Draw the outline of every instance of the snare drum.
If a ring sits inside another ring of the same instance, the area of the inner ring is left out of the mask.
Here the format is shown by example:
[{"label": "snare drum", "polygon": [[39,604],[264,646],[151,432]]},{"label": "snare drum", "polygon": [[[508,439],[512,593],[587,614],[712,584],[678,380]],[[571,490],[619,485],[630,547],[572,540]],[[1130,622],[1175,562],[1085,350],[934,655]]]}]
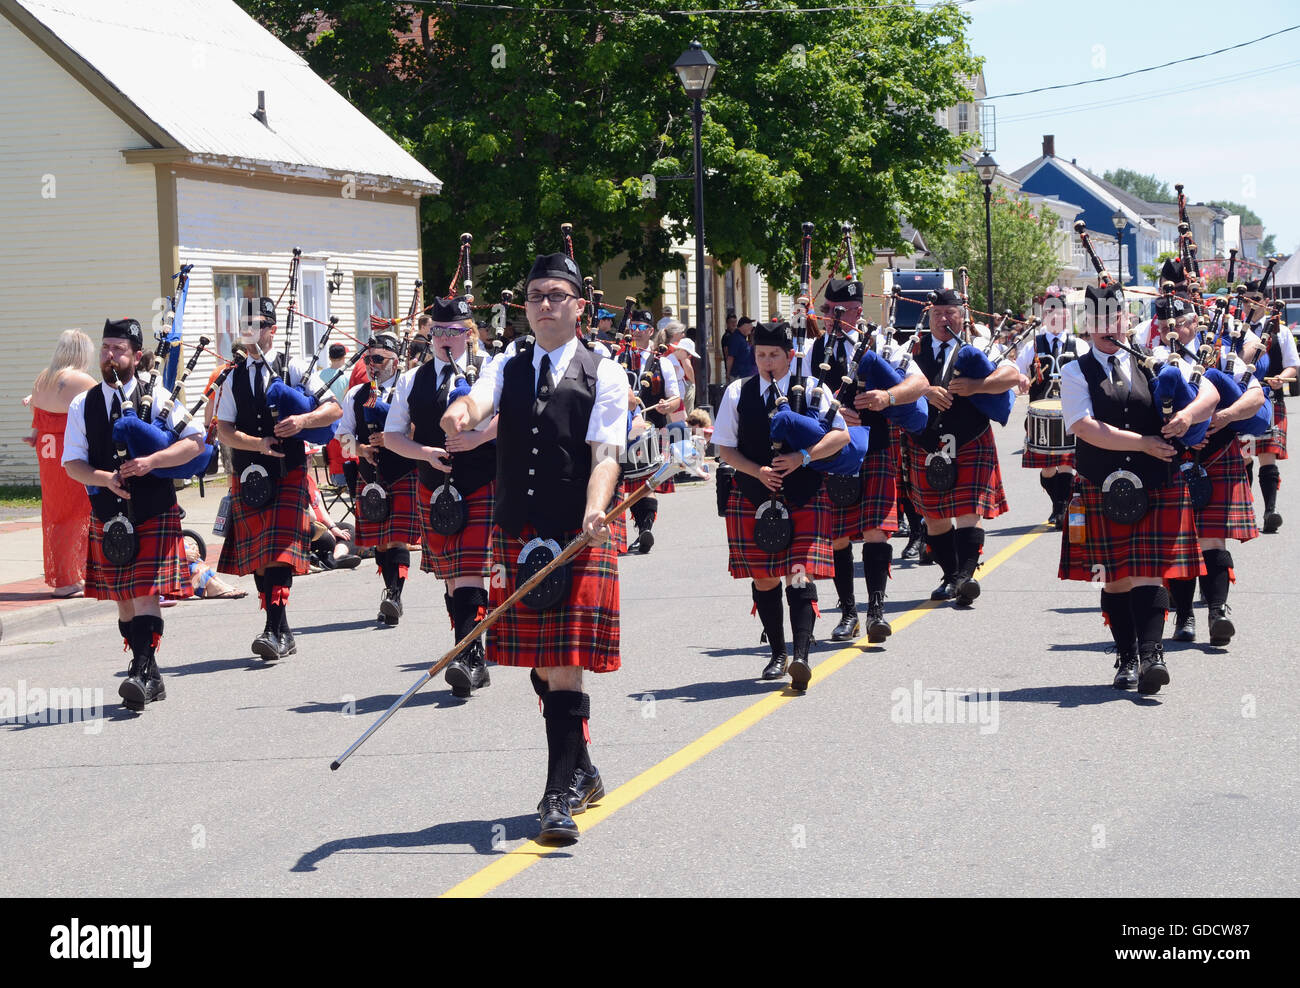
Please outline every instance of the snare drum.
[{"label": "snare drum", "polygon": [[1030,403],[1026,425],[1027,429],[1026,448],[1031,451],[1043,454],[1060,454],[1073,452],[1075,448],[1075,436],[1065,430],[1060,398],[1055,399],[1043,399]]}]

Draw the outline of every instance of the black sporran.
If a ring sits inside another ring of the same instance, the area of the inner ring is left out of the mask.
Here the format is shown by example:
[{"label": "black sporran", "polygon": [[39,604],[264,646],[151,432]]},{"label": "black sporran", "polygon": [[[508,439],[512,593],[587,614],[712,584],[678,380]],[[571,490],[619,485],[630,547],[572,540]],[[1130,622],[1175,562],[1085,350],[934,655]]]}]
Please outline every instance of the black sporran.
[{"label": "black sporran", "polygon": [[755,514],[754,537],[756,546],[765,553],[773,555],[783,552],[789,548],[793,540],[793,525],[786,507],[778,501],[768,500],[759,506]]},{"label": "black sporran", "polygon": [[850,507],[860,502],[863,494],[863,477],[859,474],[827,474],[823,479],[828,498],[832,505],[839,507]]},{"label": "black sporran", "polygon": [[940,493],[948,492],[956,486],[957,478],[957,470],[955,461],[942,452],[934,452],[927,456],[925,466],[925,473],[927,484],[933,491]]},{"label": "black sporran", "polygon": [[[560,605],[568,598],[571,579],[571,568],[566,564],[556,568],[520,599],[521,603],[533,610],[548,610]],[[560,555],[561,547],[553,540],[535,538],[524,546],[517,560],[516,586],[522,586]]]},{"label": "black sporran", "polygon": [[1146,515],[1149,505],[1149,494],[1139,477],[1127,471],[1115,471],[1106,478],[1102,488],[1102,505],[1103,515],[1111,522],[1127,525],[1134,525]]},{"label": "black sporran", "polygon": [[456,535],[467,527],[468,516],[467,506],[460,492],[448,481],[434,491],[430,503],[430,524],[434,531],[443,536]]},{"label": "black sporran", "polygon": [[273,500],[275,492],[273,483],[267,470],[259,464],[251,464],[240,474],[240,498],[243,505],[250,509],[259,510],[265,507]]},{"label": "black sporran", "polygon": [[363,487],[359,499],[359,507],[361,515],[365,520],[375,523],[381,523],[387,520],[391,513],[391,499],[387,491],[380,483],[370,482]]},{"label": "black sporran", "polygon": [[105,558],[114,566],[125,566],[134,562],[139,552],[139,541],[132,524],[124,515],[118,514],[104,524],[102,534],[102,546]]},{"label": "black sporran", "polygon": [[1190,461],[1179,467],[1182,479],[1186,486],[1193,509],[1199,510],[1209,505],[1213,492],[1213,485],[1205,468],[1195,461]]}]

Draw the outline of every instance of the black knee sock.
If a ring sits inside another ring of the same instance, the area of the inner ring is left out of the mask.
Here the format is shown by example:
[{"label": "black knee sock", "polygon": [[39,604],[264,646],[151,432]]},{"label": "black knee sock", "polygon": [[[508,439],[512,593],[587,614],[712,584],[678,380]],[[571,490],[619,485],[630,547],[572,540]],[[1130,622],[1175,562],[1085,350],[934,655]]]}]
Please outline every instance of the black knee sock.
[{"label": "black knee sock", "polygon": [[968,578],[973,576],[979,563],[985,539],[985,533],[983,529],[977,526],[973,527],[954,529],[957,573]]},{"label": "black knee sock", "polygon": [[930,548],[935,562],[940,566],[945,578],[953,576],[957,570],[956,530],[950,529],[939,535],[930,534],[927,530],[926,541]]},{"label": "black knee sock", "polygon": [[1108,626],[1119,652],[1136,650],[1137,644],[1136,630],[1128,592],[1120,593],[1113,593],[1102,590],[1101,595],[1101,609],[1107,620]]},{"label": "black knee sock", "polygon": [[472,631],[481,618],[482,613],[485,608],[489,597],[485,588],[471,586],[456,589],[453,594],[454,628],[455,637],[458,642]]},{"label": "black knee sock", "polygon": [[1253,487],[1254,483],[1254,459],[1246,460],[1246,469],[1248,480],[1248,487]]},{"label": "black knee sock", "polygon": [[410,550],[405,544],[388,549],[388,561],[392,579],[386,582],[400,595],[404,586],[406,579],[402,574],[402,569],[406,568],[409,572],[410,560]]},{"label": "black knee sock", "polygon": [[1232,554],[1227,550],[1209,549],[1203,551],[1206,574],[1199,577],[1201,591],[1209,608],[1223,607],[1227,601],[1233,564]]},{"label": "black knee sock", "polygon": [[865,580],[869,595],[885,592],[888,582],[893,550],[888,542],[882,543],[864,543],[862,547],[862,557]]},{"label": "black knee sock", "polygon": [[131,621],[124,621],[119,619],[117,623],[120,634],[123,640],[124,650],[130,650],[131,646]]},{"label": "black knee sock", "polygon": [[1055,476],[1056,487],[1053,496],[1054,501],[1068,507],[1073,492],[1074,472],[1059,472]]},{"label": "black knee sock", "polygon": [[815,623],[815,613],[814,606],[817,601],[817,590],[815,584],[807,583],[803,586],[790,586],[786,588],[786,596],[789,607],[792,633],[792,644],[795,658],[807,658]]},{"label": "black knee sock", "polygon": [[265,568],[267,621],[266,630],[278,633],[288,629],[286,609],[293,575],[291,567],[278,566]]},{"label": "black knee sock", "polygon": [[1055,475],[1050,477],[1043,475],[1040,471],[1039,479],[1041,488],[1050,496],[1055,500],[1055,490],[1056,480]]},{"label": "black knee sock", "polygon": [[389,558],[389,550],[376,548],[374,550],[374,557],[376,565],[386,588],[391,588],[392,584],[391,568]]},{"label": "black knee sock", "polygon": [[1163,639],[1164,625],[1170,602],[1168,593],[1163,586],[1142,585],[1133,588],[1129,593],[1130,607],[1140,649],[1150,645],[1160,645]]},{"label": "black knee sock", "polygon": [[1193,610],[1196,581],[1192,578],[1185,579],[1170,579],[1169,584],[1169,594],[1179,619],[1182,619],[1191,614]]},{"label": "black knee sock", "polygon": [[909,498],[904,497],[899,499],[899,506],[908,520],[911,537],[915,537],[920,534],[922,522],[922,517],[914,506]]},{"label": "black knee sock", "polygon": [[658,499],[651,497],[647,497],[633,505],[631,511],[635,523],[639,532],[646,532],[652,529],[657,513]]},{"label": "black knee sock", "polygon": [[762,627],[767,634],[768,641],[773,655],[785,654],[786,644],[784,628],[784,611],[781,587],[777,586],[765,591],[760,591],[751,583],[752,595]]},{"label": "black knee sock", "polygon": [[851,542],[848,546],[833,551],[834,573],[833,582],[840,602],[845,606],[851,607],[855,603],[854,584],[854,560]]},{"label": "black knee sock", "polygon": [[444,601],[451,626],[454,632],[456,625],[456,614],[454,604],[454,599],[452,595],[444,592]]},{"label": "black knee sock", "polygon": [[582,760],[585,744],[584,723],[589,716],[589,696],[579,691],[549,691],[541,697],[548,747],[548,774],[545,792],[549,794],[566,792],[573,779],[574,771]]},{"label": "black knee sock", "polygon": [[1276,504],[1277,492],[1280,485],[1280,471],[1276,464],[1262,465],[1259,471],[1259,483],[1263,498],[1265,511],[1271,513],[1276,511]]}]

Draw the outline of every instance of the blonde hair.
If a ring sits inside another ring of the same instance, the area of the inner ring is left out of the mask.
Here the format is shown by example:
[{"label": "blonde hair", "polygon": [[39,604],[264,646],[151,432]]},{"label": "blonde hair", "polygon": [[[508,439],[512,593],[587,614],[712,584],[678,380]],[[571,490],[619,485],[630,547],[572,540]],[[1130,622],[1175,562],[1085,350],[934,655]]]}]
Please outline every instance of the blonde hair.
[{"label": "blonde hair", "polygon": [[90,374],[94,367],[94,350],[93,343],[87,335],[79,330],[70,329],[62,332],[57,340],[53,355],[47,367],[41,371],[35,383],[35,388],[39,389],[54,381],[63,370],[72,369]]}]

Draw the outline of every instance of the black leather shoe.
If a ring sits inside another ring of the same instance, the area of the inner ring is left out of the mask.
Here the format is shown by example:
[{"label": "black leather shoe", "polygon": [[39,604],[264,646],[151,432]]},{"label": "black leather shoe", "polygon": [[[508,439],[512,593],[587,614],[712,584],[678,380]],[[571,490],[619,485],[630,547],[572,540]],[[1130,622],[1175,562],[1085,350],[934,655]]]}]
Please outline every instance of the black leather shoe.
[{"label": "black leather shoe", "polygon": [[639,534],[636,540],[629,546],[628,551],[631,554],[648,554],[651,550],[654,544],[654,537],[652,531],[644,531]]},{"label": "black leather shoe", "polygon": [[480,639],[474,643],[469,650],[470,685],[472,689],[477,690],[491,685],[491,679],[485,659],[482,643]]},{"label": "black leather shoe", "polygon": [[764,680],[778,680],[784,678],[786,672],[788,659],[785,653],[780,653],[773,656],[762,672],[760,677]]},{"label": "black leather shoe", "polygon": [[468,698],[471,694],[473,686],[473,676],[469,658],[462,652],[450,661],[445,668],[444,677],[445,681],[451,688],[454,696],[461,698]]},{"label": "black leather shoe", "polygon": [[292,631],[286,627],[283,627],[279,634],[282,656],[292,655],[297,653],[296,642]]},{"label": "black leather shoe", "polygon": [[892,634],[892,626],[884,619],[884,594],[878,592],[870,596],[867,614],[868,642],[875,644],[879,644]]},{"label": "black leather shoe", "polygon": [[1274,533],[1282,526],[1283,522],[1282,516],[1276,511],[1266,511],[1264,517],[1264,525],[1262,531],[1265,535]]},{"label": "black leather shoe", "polygon": [[381,599],[379,610],[379,619],[391,626],[398,624],[403,612],[400,591],[396,591],[390,588],[386,588]]},{"label": "black leather shoe", "polygon": [[910,537],[910,526],[906,515],[900,513],[896,530],[893,537],[900,538],[906,538]]},{"label": "black leather shoe", "polygon": [[981,590],[978,580],[973,577],[963,578],[959,577],[955,584],[955,599],[958,606],[968,607],[980,596]]},{"label": "black leather shoe", "polygon": [[945,576],[941,584],[932,591],[930,598],[933,601],[946,601],[956,598],[956,589],[950,577]]},{"label": "black leather shoe", "polygon": [[284,655],[278,633],[266,629],[252,642],[251,649],[254,654],[266,661],[275,661],[285,656]]},{"label": "black leather shoe", "polygon": [[935,561],[932,550],[928,543],[926,543],[923,538],[918,557],[918,565],[933,565]]},{"label": "black leather shoe", "polygon": [[918,559],[923,541],[923,537],[913,534],[910,538],[901,555],[901,559],[906,560],[913,560]]},{"label": "black leather shoe", "polygon": [[1115,689],[1127,690],[1137,688],[1139,679],[1138,672],[1138,659],[1137,652],[1121,652],[1117,657],[1115,665],[1117,671],[1113,681],[1113,685]]},{"label": "black leather shoe", "polygon": [[597,768],[593,764],[593,771],[590,775],[580,768],[576,768],[567,795],[570,814],[575,815],[582,813],[590,804],[597,803],[605,794],[605,789]]},{"label": "black leather shoe", "polygon": [[569,807],[569,799],[567,793],[546,793],[538,805],[540,825],[539,841],[559,843],[572,843],[578,841],[579,831],[572,817]]},{"label": "black leather shoe", "polygon": [[1211,608],[1209,612],[1209,640],[1211,645],[1217,647],[1223,647],[1229,644],[1235,633],[1235,627],[1232,621],[1227,617],[1228,607],[1224,606]]},{"label": "black leather shoe", "polygon": [[1140,694],[1149,695],[1158,693],[1162,686],[1167,685],[1170,681],[1169,673],[1163,657],[1163,650],[1160,646],[1151,653],[1142,653],[1139,664],[1138,689]]},{"label": "black leather shoe", "polygon": [[119,687],[119,695],[127,709],[137,712],[142,711],[147,704],[156,700],[165,699],[166,695],[161,678],[152,660],[134,658],[128,670],[128,676]]},{"label": "black leather shoe", "polygon": [[1185,614],[1178,613],[1175,618],[1175,630],[1171,639],[1178,642],[1192,642],[1196,640],[1195,621],[1193,613],[1189,612]]},{"label": "black leather shoe", "polygon": [[791,678],[791,686],[795,691],[803,692],[807,690],[812,674],[810,665],[806,656],[798,656],[791,662],[788,670]]},{"label": "black leather shoe", "polygon": [[341,569],[353,569],[358,567],[361,561],[361,557],[354,554],[348,554],[341,557],[331,557],[330,568]]},{"label": "black leather shoe", "polygon": [[860,636],[860,623],[856,611],[856,603],[852,601],[840,601],[840,607],[842,618],[832,632],[830,640],[836,642],[851,641]]}]

